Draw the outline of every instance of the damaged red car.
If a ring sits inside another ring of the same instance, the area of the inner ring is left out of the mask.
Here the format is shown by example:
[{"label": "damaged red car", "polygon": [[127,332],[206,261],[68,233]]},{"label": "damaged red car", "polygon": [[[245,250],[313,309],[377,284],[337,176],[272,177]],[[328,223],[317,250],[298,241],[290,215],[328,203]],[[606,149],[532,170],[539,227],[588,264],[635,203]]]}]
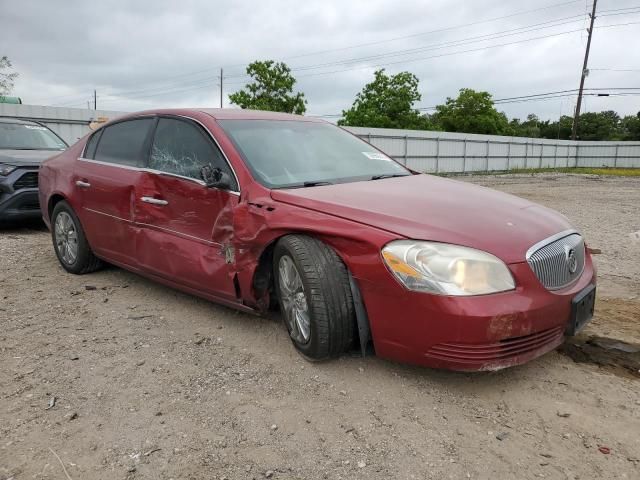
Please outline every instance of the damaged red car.
[{"label": "damaged red car", "polygon": [[592,318],[595,298],[595,269],[583,238],[563,215],[520,198],[454,180],[413,172],[353,135],[329,123],[307,117],[246,110],[171,109],[137,113],[108,122],[64,152],[44,162],[40,171],[40,205],[52,235],[54,251],[65,270],[78,275],[92,272],[107,262],[186,292],[248,312],[262,313],[278,304],[293,344],[303,356],[315,360],[338,356],[347,350],[372,344],[377,355],[398,361],[457,370],[486,370],[521,364],[555,348]]}]

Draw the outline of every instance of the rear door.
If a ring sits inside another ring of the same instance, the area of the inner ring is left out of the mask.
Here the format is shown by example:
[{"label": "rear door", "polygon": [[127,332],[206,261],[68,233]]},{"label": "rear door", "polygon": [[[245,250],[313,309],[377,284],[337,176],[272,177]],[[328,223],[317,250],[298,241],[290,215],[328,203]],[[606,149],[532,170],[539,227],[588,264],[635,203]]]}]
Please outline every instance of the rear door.
[{"label": "rear door", "polygon": [[135,266],[135,230],[133,222],[133,210],[135,202],[135,186],[141,179],[142,174],[141,169],[148,153],[152,130],[156,119],[152,116],[119,122],[101,129],[90,138],[85,149],[84,156],[77,160],[74,175],[74,187],[79,191],[82,207],[78,213],[89,242],[92,248],[97,254],[115,262]]},{"label": "rear door", "polygon": [[205,165],[221,168],[235,179],[234,175],[221,152],[209,134],[196,122],[180,117],[160,117],[153,137],[147,171],[139,183],[136,193],[135,218],[139,231],[136,248],[138,261],[141,267],[151,273],[200,291],[226,299],[235,299],[232,263],[233,259],[232,240],[232,210],[239,200],[237,184],[230,190],[207,188],[200,178],[200,168]]}]

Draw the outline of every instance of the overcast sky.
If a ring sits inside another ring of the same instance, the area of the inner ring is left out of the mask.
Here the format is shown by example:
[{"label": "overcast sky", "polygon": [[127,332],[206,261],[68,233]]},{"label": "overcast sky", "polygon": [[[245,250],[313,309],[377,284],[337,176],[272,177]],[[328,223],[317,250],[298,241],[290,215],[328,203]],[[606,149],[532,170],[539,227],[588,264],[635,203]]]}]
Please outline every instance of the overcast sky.
[{"label": "overcast sky", "polygon": [[[419,107],[435,106],[464,87],[488,91],[497,99],[577,89],[586,41],[587,14],[591,1],[532,0],[378,0],[346,1],[320,0],[218,1],[210,0],[64,1],[0,0],[0,56],[7,54],[20,74],[13,93],[23,98],[24,103],[86,108],[95,88],[98,93],[98,109],[132,111],[155,107],[219,107],[219,67],[225,67],[225,106],[229,106],[227,95],[242,86],[245,64],[256,59],[285,60],[299,80],[296,86],[308,99],[307,114],[335,115],[352,104],[355,95],[373,76],[373,71],[382,65],[390,74],[406,70],[418,75],[422,97]],[[589,68],[586,88],[640,87],[640,22],[640,0],[599,0]],[[535,113],[543,118],[557,118],[559,114],[571,114],[576,96],[500,105],[510,118]],[[640,96],[586,97],[585,111],[615,110],[622,114],[636,114],[640,109]]]}]

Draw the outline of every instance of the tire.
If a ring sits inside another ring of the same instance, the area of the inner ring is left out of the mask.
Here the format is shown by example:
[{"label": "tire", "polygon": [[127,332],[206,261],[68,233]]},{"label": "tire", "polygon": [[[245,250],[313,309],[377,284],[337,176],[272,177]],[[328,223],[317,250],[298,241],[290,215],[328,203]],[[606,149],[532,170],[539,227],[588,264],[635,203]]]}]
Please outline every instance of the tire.
[{"label": "tire", "polygon": [[[313,361],[336,357],[345,352],[353,343],[355,328],[355,317],[352,296],[346,267],[335,252],[319,240],[304,235],[288,235],[279,240],[274,251],[274,285],[284,322],[295,347],[306,358]],[[300,282],[293,281],[292,267],[296,269]],[[305,319],[308,319],[308,329],[304,329]],[[300,299],[300,290],[304,299]],[[283,273],[282,269],[291,273]]]},{"label": "tire", "polygon": [[[59,261],[63,268],[70,273],[81,275],[95,271],[102,267],[102,261],[94,255],[88,243],[80,222],[74,211],[66,201],[59,201],[54,208],[51,217],[51,231],[54,250]],[[75,239],[76,252],[74,256],[71,250],[64,248],[65,240],[72,249]]]}]

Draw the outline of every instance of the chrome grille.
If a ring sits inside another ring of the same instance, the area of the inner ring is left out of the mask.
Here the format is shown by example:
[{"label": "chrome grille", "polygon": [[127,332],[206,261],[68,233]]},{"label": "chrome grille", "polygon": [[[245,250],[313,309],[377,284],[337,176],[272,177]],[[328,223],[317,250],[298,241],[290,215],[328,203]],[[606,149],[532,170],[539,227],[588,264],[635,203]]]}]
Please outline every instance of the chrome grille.
[{"label": "chrome grille", "polygon": [[[527,253],[527,261],[541,283],[549,290],[557,290],[569,285],[579,278],[584,268],[585,256],[585,249],[582,237],[578,233],[566,233],[557,235],[535,245]],[[571,257],[575,258],[575,265],[574,265]],[[572,273],[573,265],[575,269]]]}]

